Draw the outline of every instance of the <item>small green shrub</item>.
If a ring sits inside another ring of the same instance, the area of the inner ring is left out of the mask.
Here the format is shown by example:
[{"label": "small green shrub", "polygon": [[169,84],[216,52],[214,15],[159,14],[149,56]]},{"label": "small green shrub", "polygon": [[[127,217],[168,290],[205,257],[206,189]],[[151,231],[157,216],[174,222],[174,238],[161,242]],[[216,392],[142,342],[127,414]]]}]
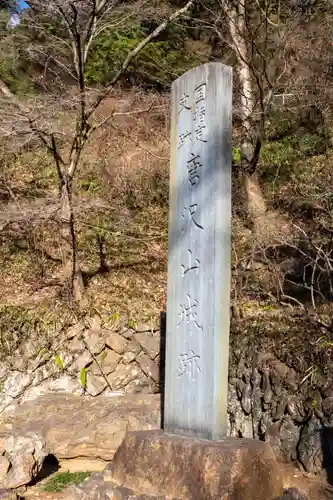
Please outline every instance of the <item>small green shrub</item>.
[{"label": "small green shrub", "polygon": [[297,163],[302,160],[321,154],[326,151],[328,144],[328,140],[325,134],[313,134],[308,133],[300,135],[296,134],[283,137],[282,139],[276,141],[268,142],[262,146],[259,165],[261,179],[269,188],[273,181],[276,188],[282,183],[288,181],[293,177],[297,176],[298,167]]},{"label": "small green shrub", "polygon": [[260,160],[261,164],[266,165],[279,165],[280,167],[285,165],[289,165],[295,160],[297,156],[297,152],[295,149],[294,141],[289,137],[286,137],[280,140],[269,143],[263,145],[261,151]]},{"label": "small green shrub", "polygon": [[86,193],[86,194],[95,195],[99,194],[101,190],[101,180],[95,172],[87,172],[89,173],[85,174],[84,178],[80,179],[77,183],[79,191]]},{"label": "small green shrub", "polygon": [[57,473],[50,478],[44,486],[43,489],[46,492],[60,492],[64,490],[68,486],[74,484],[79,484],[90,475],[90,472],[77,472],[75,473],[65,472],[63,473]]},{"label": "small green shrub", "polygon": [[241,152],[239,147],[233,146],[232,149],[232,163],[235,164],[239,164],[241,160]]}]

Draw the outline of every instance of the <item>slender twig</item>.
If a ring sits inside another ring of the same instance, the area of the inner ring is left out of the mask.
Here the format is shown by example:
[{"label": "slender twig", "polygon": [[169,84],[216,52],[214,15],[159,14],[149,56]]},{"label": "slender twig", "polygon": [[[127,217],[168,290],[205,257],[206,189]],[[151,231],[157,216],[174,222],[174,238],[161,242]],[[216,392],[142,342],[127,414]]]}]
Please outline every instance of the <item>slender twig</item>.
[{"label": "slender twig", "polygon": [[141,145],[139,141],[137,141],[131,137],[128,133],[125,132],[114,124],[110,124],[111,128],[112,128],[118,132],[132,142],[138,147],[149,154],[157,159],[162,160],[164,161],[170,159],[167,157],[161,157],[157,155],[148,149]]},{"label": "slender twig", "polygon": [[160,239],[167,237],[167,233],[154,235],[149,235],[143,238],[127,234],[123,232],[117,231],[113,231],[105,226],[101,226],[89,223],[86,222],[81,219],[76,219],[77,222],[84,225],[106,232],[113,235],[117,237],[122,237],[135,240],[138,241],[143,241],[143,242],[155,240]]}]

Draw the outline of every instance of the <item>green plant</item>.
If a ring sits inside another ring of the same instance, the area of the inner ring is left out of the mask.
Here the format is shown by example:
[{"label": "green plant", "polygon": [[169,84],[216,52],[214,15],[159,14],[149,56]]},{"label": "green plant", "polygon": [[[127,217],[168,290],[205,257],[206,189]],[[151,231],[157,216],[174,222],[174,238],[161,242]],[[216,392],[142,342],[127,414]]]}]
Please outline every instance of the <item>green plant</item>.
[{"label": "green plant", "polygon": [[62,371],[64,370],[64,366],[62,361],[60,357],[57,354],[55,357],[55,361],[60,370]]},{"label": "green plant", "polygon": [[50,478],[44,486],[43,489],[46,492],[60,492],[64,490],[68,486],[74,484],[79,484],[90,475],[90,472],[78,472],[74,473],[66,472],[61,473],[57,473]]},{"label": "green plant", "polygon": [[233,146],[232,149],[232,163],[237,164],[239,164],[241,160],[241,152],[239,147]]},{"label": "green plant", "polygon": [[87,370],[85,367],[81,369],[80,374],[80,382],[82,389],[86,390],[87,380]]},{"label": "green plant", "polygon": [[91,173],[86,173],[83,179],[78,180],[78,186],[80,190],[87,193],[91,195],[95,194],[95,195],[99,193],[101,190],[101,181],[97,176],[95,172],[89,172]]},{"label": "green plant", "polygon": [[130,318],[127,325],[129,329],[137,330],[135,329],[137,329],[137,322],[132,318]]}]

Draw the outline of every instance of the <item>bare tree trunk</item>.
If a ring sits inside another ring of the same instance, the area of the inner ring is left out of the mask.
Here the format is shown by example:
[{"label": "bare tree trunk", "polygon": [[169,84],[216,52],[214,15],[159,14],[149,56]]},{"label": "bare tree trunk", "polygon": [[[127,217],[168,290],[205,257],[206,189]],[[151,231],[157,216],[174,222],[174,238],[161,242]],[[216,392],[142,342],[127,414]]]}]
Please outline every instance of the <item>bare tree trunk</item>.
[{"label": "bare tree trunk", "polygon": [[[81,9],[74,0],[65,0],[60,2],[56,0],[34,0],[35,11],[50,17],[53,21],[58,20],[60,25],[66,28],[67,35],[63,41],[72,49],[72,64],[75,70],[77,85],[77,95],[74,101],[76,105],[76,123],[72,131],[72,145],[63,158],[63,153],[56,143],[56,134],[40,123],[38,119],[30,109],[26,109],[0,78],[0,91],[10,103],[15,105],[21,117],[25,118],[26,123],[33,135],[36,135],[53,158],[57,171],[60,187],[59,217],[60,245],[62,255],[63,269],[62,273],[70,298],[76,302],[85,302],[85,289],[76,246],[74,216],[72,204],[72,182],[80,162],[85,145],[93,133],[113,118],[114,112],[102,120],[98,113],[98,109],[102,102],[109,96],[111,91],[128,68],[133,60],[151,41],[157,37],[173,22],[185,14],[193,7],[197,0],[188,0],[186,4],[174,12],[158,26],[131,51],[124,60],[119,70],[106,87],[93,100],[88,98],[88,91],[85,81],[85,74],[87,57],[93,41],[106,27],[111,26],[106,17],[117,3],[106,0],[94,0],[88,4],[84,14],[85,21],[82,23]],[[106,271],[107,265],[103,249],[103,240],[100,239],[100,248],[101,270]],[[69,74],[73,76],[71,68],[66,68],[63,64],[56,61],[63,68],[68,69]],[[53,37],[61,41],[63,35]],[[121,23],[118,18],[115,26]],[[33,20],[34,26],[36,21],[33,14]],[[123,19],[128,19],[125,13]],[[43,31],[44,27],[40,25]]]},{"label": "bare tree trunk", "polygon": [[74,223],[74,217],[72,204],[71,181],[68,177],[64,175],[61,182],[60,189],[60,212],[59,216],[60,228],[60,235],[61,241],[60,245],[62,254],[63,268],[63,277],[65,285],[71,298],[76,302],[82,302],[85,298],[85,291],[83,279],[79,261],[77,255],[76,241]]},{"label": "bare tree trunk", "polygon": [[241,1],[237,4],[238,11],[234,8],[229,10],[229,30],[236,54],[238,65],[238,77],[240,89],[240,110],[242,129],[242,138],[240,146],[241,154],[241,164],[243,168],[243,184],[246,196],[248,213],[254,223],[265,215],[267,210],[265,198],[257,175],[252,165],[256,154],[255,147],[258,130],[255,130],[253,124],[253,115],[255,106],[254,101],[254,95],[251,78],[251,73],[245,36],[245,4]]}]

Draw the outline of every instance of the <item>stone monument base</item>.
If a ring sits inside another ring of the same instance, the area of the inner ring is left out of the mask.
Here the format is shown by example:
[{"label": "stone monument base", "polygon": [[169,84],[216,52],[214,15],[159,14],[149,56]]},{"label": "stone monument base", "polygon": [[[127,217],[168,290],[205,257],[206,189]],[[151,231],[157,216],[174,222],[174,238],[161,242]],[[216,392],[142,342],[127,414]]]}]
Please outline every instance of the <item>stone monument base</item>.
[{"label": "stone monument base", "polygon": [[282,475],[271,448],[268,443],[247,439],[229,438],[219,441],[186,438],[174,435],[168,435],[160,431],[129,432],[117,450],[113,460],[109,466],[109,479],[117,485],[133,492],[133,498],[160,498],[192,500],[273,500],[283,493]]}]

